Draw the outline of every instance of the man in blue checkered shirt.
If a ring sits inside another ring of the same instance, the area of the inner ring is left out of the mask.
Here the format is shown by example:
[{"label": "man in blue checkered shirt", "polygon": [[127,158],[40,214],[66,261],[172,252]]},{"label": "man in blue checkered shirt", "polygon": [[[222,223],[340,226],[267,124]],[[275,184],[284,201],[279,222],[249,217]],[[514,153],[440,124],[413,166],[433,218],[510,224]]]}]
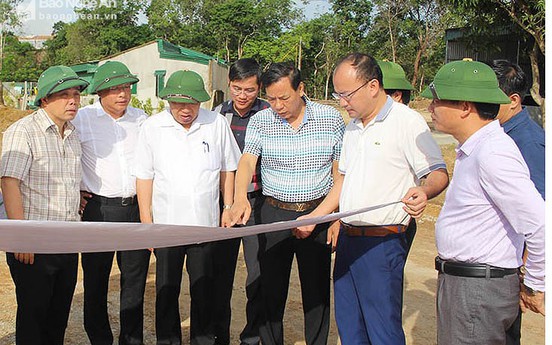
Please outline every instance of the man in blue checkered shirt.
[{"label": "man in blue checkered shirt", "polygon": [[[299,70],[291,64],[275,63],[262,75],[261,80],[271,107],[261,111],[251,118],[247,130],[243,154],[238,167],[234,203],[231,210],[234,223],[245,224],[252,212],[247,197],[247,187],[255,170],[257,160],[261,156],[261,178],[263,182],[263,193],[266,197],[260,213],[263,223],[292,220],[311,211],[322,201],[333,185],[337,170],[345,124],[340,114],[335,108],[313,102],[307,99]],[[266,345],[283,345],[284,339],[282,323],[289,285],[290,272],[294,254],[297,258],[303,301],[305,324],[305,339],[307,345],[326,344],[329,330],[330,290],[330,248],[326,243],[328,224],[318,224],[313,232],[305,235],[292,229],[260,235],[261,288],[266,319],[260,330],[262,343]]]}]

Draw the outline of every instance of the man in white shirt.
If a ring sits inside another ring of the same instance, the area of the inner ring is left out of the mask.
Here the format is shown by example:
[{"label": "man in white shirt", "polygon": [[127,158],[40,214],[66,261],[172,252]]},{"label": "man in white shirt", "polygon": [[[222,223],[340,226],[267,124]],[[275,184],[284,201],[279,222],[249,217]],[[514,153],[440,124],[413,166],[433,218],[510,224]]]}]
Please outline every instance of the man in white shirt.
[{"label": "man in white shirt", "polygon": [[[334,272],[334,286],[335,316],[342,344],[404,345],[406,341],[402,327],[402,303],[403,275],[407,249],[405,230],[412,217],[420,217],[429,199],[433,198],[447,187],[448,177],[439,147],[432,138],[429,128],[421,115],[404,105],[393,101],[383,88],[381,69],[374,58],[366,54],[352,53],[343,58],[337,65],[333,75],[334,97],[339,100],[352,119],[347,126],[344,137],[342,154],[339,163],[339,171],[344,177],[337,180],[326,199],[310,214],[314,216],[330,213],[336,208],[338,200],[340,211],[350,211],[369,206],[388,205],[371,211],[343,218],[337,244]],[[329,240],[335,241],[337,233],[329,233]],[[298,231],[310,231],[309,226]]]},{"label": "man in white shirt", "polygon": [[[229,225],[230,219],[229,209],[233,200],[234,174],[241,154],[226,120],[221,114],[200,108],[200,104],[210,99],[201,77],[193,71],[181,70],[171,75],[159,96],[169,102],[169,108],[144,122],[136,150],[137,154],[136,165],[137,191],[142,223],[148,223],[208,226]],[[215,344],[212,321],[212,268],[211,245],[207,243],[166,248],[156,248],[156,334],[158,344],[181,344],[181,328],[178,298],[179,298],[183,264],[186,255],[186,267],[190,278],[191,315],[190,336],[192,344]],[[219,220],[219,195],[222,191],[223,201],[222,221]]]},{"label": "man in white shirt", "polygon": [[[112,222],[140,222],[136,196],[135,179],[132,173],[136,145],[140,128],[147,116],[143,111],[129,106],[131,95],[131,86],[139,81],[122,62],[108,61],[97,69],[92,81],[91,92],[99,94],[99,100],[93,104],[80,109],[73,123],[80,138],[83,153],[82,157],[83,177],[81,185],[81,202],[82,220],[87,221]],[[120,281],[120,345],[143,343],[143,300],[150,255],[149,249],[117,252],[117,262],[121,272]],[[107,293],[114,252],[102,252],[100,253],[83,253],[81,258],[84,276],[84,326],[92,345],[113,344],[113,335],[111,330],[107,308]]]}]

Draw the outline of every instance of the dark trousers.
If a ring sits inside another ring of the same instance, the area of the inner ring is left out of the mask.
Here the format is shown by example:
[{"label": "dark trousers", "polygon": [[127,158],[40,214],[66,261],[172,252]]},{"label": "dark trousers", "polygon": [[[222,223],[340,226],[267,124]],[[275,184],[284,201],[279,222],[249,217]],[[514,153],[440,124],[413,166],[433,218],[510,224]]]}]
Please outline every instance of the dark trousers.
[{"label": "dark trousers", "polygon": [[17,302],[16,331],[16,344],[21,345],[37,344],[44,345],[63,345],[64,337],[77,278],[78,254],[35,254],[33,265],[24,264],[16,260],[13,253],[6,253],[8,266],[15,285]]},{"label": "dark trousers", "polygon": [[155,255],[157,260],[156,269],[156,333],[158,345],[178,345],[182,344],[181,333],[181,326],[179,304],[179,298],[181,286],[183,263],[186,255],[186,267],[189,276],[190,296],[191,301],[190,312],[190,339],[192,345],[214,345],[214,335],[212,327],[212,259],[211,244],[205,244],[181,246],[155,249]]},{"label": "dark trousers", "polygon": [[[216,345],[230,345],[231,301],[236,266],[241,238],[226,240],[213,242],[213,269],[214,279],[213,284],[214,290],[213,321],[216,340]],[[247,270],[246,291],[247,300],[246,309],[246,318],[247,322],[240,336],[241,345],[256,345],[260,344],[259,327],[262,321],[262,302],[260,294],[260,269],[258,257],[258,235],[243,237],[244,258]],[[264,197],[249,198],[252,208],[252,214],[246,225],[260,224],[260,212]]]},{"label": "dark trousers", "polygon": [[[120,329],[119,344],[124,345],[129,344],[143,344],[143,301],[150,255],[150,250],[141,250],[117,252],[117,262],[121,273],[120,280]],[[107,307],[107,300],[109,280],[114,256],[114,252],[101,252],[99,253],[83,253],[81,258],[84,276],[84,326],[92,345],[113,345],[113,336],[110,325]],[[83,221],[116,222],[139,222],[139,210],[137,204],[125,206],[107,205],[90,198],[83,212]]]},{"label": "dark trousers", "polygon": [[412,218],[409,223],[405,231],[405,238],[407,245],[407,251],[406,255],[408,256],[408,255],[413,243],[415,235],[417,231],[417,226],[416,222],[414,218]]},{"label": "dark trousers", "polygon": [[509,329],[506,330],[506,345],[520,345],[521,341],[521,330],[522,314],[521,309],[519,309],[517,318],[516,319]]},{"label": "dark trousers", "polygon": [[[327,344],[330,318],[329,314],[330,306],[330,248],[326,243],[328,223],[318,224],[312,234],[307,239],[297,239],[292,235],[291,230],[278,231],[259,235],[261,278],[261,290],[266,320],[260,329],[260,333],[263,345],[284,345],[283,318],[288,292],[291,269],[294,255],[297,259],[302,298],[305,326],[305,339],[307,345],[318,345]],[[262,208],[261,216],[264,223],[295,219],[307,212],[301,213],[279,209],[265,203]]]},{"label": "dark trousers", "polygon": [[405,336],[402,327],[402,296],[403,274],[406,257],[406,250],[407,246],[404,234],[396,234],[380,237],[348,236],[341,230],[337,245],[334,270],[334,291],[335,317],[342,344],[400,345],[405,343]]}]

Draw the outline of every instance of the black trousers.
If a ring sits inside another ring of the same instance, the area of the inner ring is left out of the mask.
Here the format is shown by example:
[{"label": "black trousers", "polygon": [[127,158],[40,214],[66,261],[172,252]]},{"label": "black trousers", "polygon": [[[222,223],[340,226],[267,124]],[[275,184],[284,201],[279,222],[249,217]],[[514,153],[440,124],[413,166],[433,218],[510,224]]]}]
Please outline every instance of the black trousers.
[{"label": "black trousers", "polygon": [[[214,291],[213,320],[215,336],[217,345],[230,345],[231,301],[234,279],[240,243],[243,239],[244,257],[247,270],[246,291],[247,300],[246,309],[246,324],[240,335],[240,341],[242,345],[256,345],[260,344],[259,328],[262,321],[262,302],[260,292],[260,269],[258,257],[259,244],[257,235],[246,237],[213,242],[213,283]],[[252,214],[246,225],[261,224],[260,211],[264,200],[263,196],[249,198],[252,208]]]},{"label": "black trousers", "polygon": [[214,345],[214,335],[212,323],[212,262],[211,243],[204,244],[181,246],[155,249],[154,253],[157,259],[156,268],[156,333],[158,345],[178,345],[182,344],[179,299],[181,285],[183,264],[186,256],[186,267],[189,276],[190,296],[191,301],[190,312],[190,339],[192,345]]},{"label": "black trousers", "polygon": [[[263,345],[284,345],[283,318],[288,292],[291,269],[294,255],[297,259],[302,298],[305,326],[305,340],[307,345],[318,345],[327,344],[330,318],[330,275],[331,253],[330,246],[326,245],[328,223],[318,224],[312,234],[307,239],[296,239],[289,230],[278,231],[259,235],[261,279],[261,290],[266,320],[259,330]],[[264,223],[270,223],[278,221],[292,220],[307,212],[301,213],[279,209],[265,203],[262,208],[261,216]]]},{"label": "black trousers", "polygon": [[24,264],[16,260],[13,253],[6,253],[8,266],[15,285],[17,302],[16,331],[16,344],[21,345],[35,344],[46,345],[63,345],[64,337],[77,278],[78,254],[35,254],[33,265]]},{"label": "black trousers", "polygon": [[[120,326],[119,345],[143,345],[143,312],[144,294],[149,264],[150,252],[147,248],[143,250],[117,252],[117,261],[120,272]],[[109,280],[114,256],[114,252],[101,252],[99,253],[82,253],[81,260],[84,276],[84,327],[92,345],[113,345],[113,337],[107,307],[107,300]],[[139,222],[139,210],[137,204],[122,206],[108,205],[91,198],[83,211],[83,221],[116,222]]]},{"label": "black trousers", "polygon": [[405,231],[405,239],[407,243],[407,252],[406,254],[408,255],[413,243],[415,235],[417,231],[417,226],[416,222],[414,218],[412,218],[409,223]]}]

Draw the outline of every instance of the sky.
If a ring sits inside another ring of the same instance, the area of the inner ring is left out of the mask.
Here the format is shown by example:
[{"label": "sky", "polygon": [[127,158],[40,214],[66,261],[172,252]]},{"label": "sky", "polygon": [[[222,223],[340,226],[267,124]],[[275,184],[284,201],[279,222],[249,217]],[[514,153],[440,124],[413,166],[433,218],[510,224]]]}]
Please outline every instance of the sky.
[{"label": "sky", "polygon": [[[51,35],[53,24],[58,21],[71,22],[79,19],[72,8],[86,6],[89,4],[94,4],[98,1],[103,4],[107,5],[116,3],[117,0],[23,0],[18,7],[19,14],[24,17],[22,26],[17,33],[24,36],[37,35]],[[294,0],[297,7],[303,10],[306,18],[311,19],[329,11],[331,5],[325,0],[310,0],[307,5],[303,4],[301,0]]]}]

